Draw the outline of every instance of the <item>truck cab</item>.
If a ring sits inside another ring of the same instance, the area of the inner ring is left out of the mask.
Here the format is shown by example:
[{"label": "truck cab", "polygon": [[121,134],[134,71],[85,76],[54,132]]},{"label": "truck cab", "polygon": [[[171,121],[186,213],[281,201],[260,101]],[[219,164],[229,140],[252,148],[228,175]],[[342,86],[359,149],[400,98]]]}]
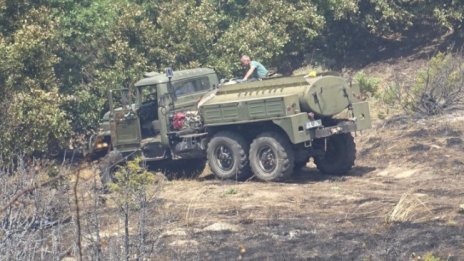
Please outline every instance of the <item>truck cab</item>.
[{"label": "truck cab", "polygon": [[[183,124],[186,117],[194,118],[197,110],[197,103],[202,96],[218,87],[218,79],[214,70],[207,68],[199,68],[177,71],[172,77],[159,73],[146,73],[144,78],[135,83],[134,88],[130,89],[114,89],[109,92],[109,100],[110,110],[105,115],[97,135],[91,139],[90,146],[94,157],[102,156],[113,150],[120,152],[123,156],[140,155],[144,161],[156,161],[168,159],[179,159],[198,158],[199,154],[204,154],[203,150],[191,144],[196,141],[191,133],[186,133]],[[181,116],[182,121],[175,121]],[[194,125],[193,122],[188,123]]]}]

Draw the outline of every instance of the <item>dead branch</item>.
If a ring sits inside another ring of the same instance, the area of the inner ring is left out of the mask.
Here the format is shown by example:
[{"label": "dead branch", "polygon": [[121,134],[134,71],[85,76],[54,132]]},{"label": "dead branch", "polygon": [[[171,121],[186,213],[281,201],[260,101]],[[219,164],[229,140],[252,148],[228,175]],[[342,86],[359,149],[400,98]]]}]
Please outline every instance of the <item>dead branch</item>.
[{"label": "dead branch", "polygon": [[79,256],[79,261],[82,261],[82,256],[83,256],[82,252],[81,235],[81,228],[79,208],[79,202],[78,198],[77,191],[80,175],[80,168],[77,172],[76,180],[74,186],[73,190],[74,196],[75,205],[76,209],[76,219],[77,239],[77,244]]},{"label": "dead branch", "polygon": [[37,189],[41,187],[46,186],[49,184],[54,182],[64,177],[63,176],[61,173],[60,175],[59,175],[44,182],[40,183],[35,183],[30,187],[20,191],[4,206],[0,209],[0,214],[2,214],[10,207],[19,200],[20,197]]}]

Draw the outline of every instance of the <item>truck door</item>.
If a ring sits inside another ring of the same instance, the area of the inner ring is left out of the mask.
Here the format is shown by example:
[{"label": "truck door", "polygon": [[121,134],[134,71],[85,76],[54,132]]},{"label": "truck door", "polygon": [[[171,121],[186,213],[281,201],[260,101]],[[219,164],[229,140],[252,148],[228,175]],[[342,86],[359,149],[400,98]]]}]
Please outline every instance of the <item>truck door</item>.
[{"label": "truck door", "polygon": [[135,111],[135,105],[134,101],[135,97],[128,89],[111,90],[109,94],[110,108],[110,122],[112,143],[114,148],[122,152],[128,152],[138,150],[141,138],[141,131],[139,118]]}]

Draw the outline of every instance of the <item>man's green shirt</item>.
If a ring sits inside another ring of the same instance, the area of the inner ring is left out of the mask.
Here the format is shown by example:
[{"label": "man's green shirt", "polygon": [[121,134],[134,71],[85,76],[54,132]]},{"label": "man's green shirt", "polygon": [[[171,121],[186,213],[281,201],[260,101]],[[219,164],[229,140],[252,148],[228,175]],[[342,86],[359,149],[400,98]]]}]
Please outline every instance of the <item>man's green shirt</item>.
[{"label": "man's green shirt", "polygon": [[268,73],[268,70],[259,62],[255,61],[251,61],[250,64],[251,67],[255,68],[254,73],[253,71],[252,77],[259,79],[266,77]]}]

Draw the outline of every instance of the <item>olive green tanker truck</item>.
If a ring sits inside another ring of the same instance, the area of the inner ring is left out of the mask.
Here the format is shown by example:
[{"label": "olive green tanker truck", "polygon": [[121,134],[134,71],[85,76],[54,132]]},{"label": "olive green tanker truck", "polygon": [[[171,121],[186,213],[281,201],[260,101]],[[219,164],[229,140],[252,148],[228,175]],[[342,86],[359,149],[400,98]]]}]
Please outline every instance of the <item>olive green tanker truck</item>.
[{"label": "olive green tanker truck", "polygon": [[350,170],[354,164],[356,151],[352,133],[371,127],[368,103],[360,100],[358,86],[352,86],[338,75],[327,73],[304,76],[282,77],[237,84],[220,83],[213,69],[201,68],[173,72],[167,69],[167,74],[149,73],[131,89],[112,90],[109,94],[110,111],[104,115],[99,132],[90,140],[91,155],[95,157],[102,156],[102,183],[111,181],[116,164],[139,155],[145,163],[169,173],[181,173],[191,176],[201,173],[207,161],[211,170],[218,178],[243,180],[252,176],[265,181],[282,181],[289,177],[295,170],[306,165],[311,158],[322,173],[333,175],[343,174]]}]

